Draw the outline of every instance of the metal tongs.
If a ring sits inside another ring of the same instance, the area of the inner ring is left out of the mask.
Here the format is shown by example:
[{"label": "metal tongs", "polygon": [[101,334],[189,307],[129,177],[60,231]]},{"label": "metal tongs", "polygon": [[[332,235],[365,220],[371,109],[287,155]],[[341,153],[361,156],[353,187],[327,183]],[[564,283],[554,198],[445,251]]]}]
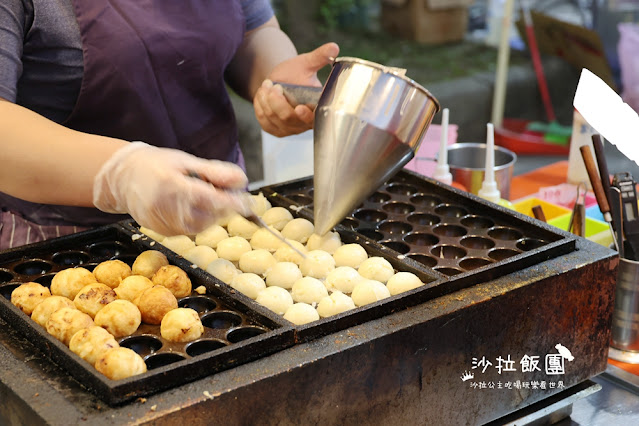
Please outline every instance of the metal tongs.
[{"label": "metal tongs", "polygon": [[577,194],[570,218],[568,228],[567,230],[575,235],[583,237],[585,236],[585,199],[587,192],[587,187],[585,182],[580,182],[577,188]]},{"label": "metal tongs", "polygon": [[[265,229],[278,239],[289,247],[298,254],[304,258],[306,258],[306,255],[295,247],[281,235],[277,233],[266,224],[257,214],[253,213],[250,207],[251,201],[247,194],[246,196],[241,198],[242,200],[248,208],[245,210],[251,211],[251,213],[247,215],[243,215],[247,220]],[[207,179],[206,179],[198,173],[193,171],[188,171],[187,176],[195,178],[203,181],[209,183]]]}]

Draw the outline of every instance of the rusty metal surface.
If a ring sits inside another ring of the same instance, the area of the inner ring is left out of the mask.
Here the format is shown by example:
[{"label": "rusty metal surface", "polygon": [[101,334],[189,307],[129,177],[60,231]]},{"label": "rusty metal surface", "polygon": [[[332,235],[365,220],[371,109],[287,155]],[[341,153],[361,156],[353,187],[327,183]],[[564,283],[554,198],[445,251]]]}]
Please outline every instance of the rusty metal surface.
[{"label": "rusty metal surface", "polygon": [[[57,424],[121,424],[125,423],[172,424],[183,421],[192,424],[343,424],[350,423],[387,424],[482,424],[557,393],[560,389],[480,389],[470,387],[475,380],[490,383],[551,381],[546,372],[498,372],[494,367],[482,373],[473,368],[473,359],[508,357],[518,361],[525,355],[543,355],[555,352],[558,343],[571,350],[574,359],[566,364],[562,382],[569,388],[605,370],[613,305],[617,258],[614,252],[579,238],[576,251],[386,316],[307,343],[297,345],[266,357],[120,407],[107,407],[40,355],[9,328],[0,322],[0,394],[7,403],[0,413],[17,423],[21,419]],[[477,378],[463,383],[460,377],[466,370],[477,374]]]}]

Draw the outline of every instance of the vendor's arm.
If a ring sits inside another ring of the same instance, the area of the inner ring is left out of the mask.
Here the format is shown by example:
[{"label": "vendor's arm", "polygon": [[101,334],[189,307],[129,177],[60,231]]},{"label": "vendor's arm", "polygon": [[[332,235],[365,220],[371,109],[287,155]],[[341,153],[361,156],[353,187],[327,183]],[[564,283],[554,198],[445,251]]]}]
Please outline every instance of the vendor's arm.
[{"label": "vendor's arm", "polygon": [[295,84],[314,86],[322,86],[316,75],[318,70],[332,62],[339,52],[338,46],[334,43],[328,43],[311,52],[298,55],[293,44],[286,34],[282,32],[276,18],[272,17],[267,22],[253,30],[247,32],[244,40],[227,71],[227,79],[235,91],[254,103],[256,116],[264,130],[277,136],[283,136],[299,133],[312,128],[314,115],[311,109],[301,104],[293,108],[285,98],[279,86],[273,86],[272,81],[278,81]]},{"label": "vendor's arm", "polygon": [[2,134],[2,148],[0,152],[0,191],[24,200],[41,203],[80,206],[93,206],[93,179],[104,162],[117,150],[126,145],[126,141],[82,133],[61,126],[25,108],[0,98],[0,134]]}]

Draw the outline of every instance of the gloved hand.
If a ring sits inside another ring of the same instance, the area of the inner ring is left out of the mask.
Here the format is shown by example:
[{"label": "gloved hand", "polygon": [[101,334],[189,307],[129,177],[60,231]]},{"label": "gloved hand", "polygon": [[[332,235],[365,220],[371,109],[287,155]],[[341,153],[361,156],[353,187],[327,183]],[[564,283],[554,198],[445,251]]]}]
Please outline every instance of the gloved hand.
[{"label": "gloved hand", "polygon": [[[247,194],[237,191],[245,188],[248,180],[241,168],[231,163],[214,160],[205,160],[175,149],[159,148],[140,142],[133,142],[114,153],[101,168],[94,180],[93,195],[94,205],[100,210],[111,213],[128,213],[141,225],[164,235],[194,234],[213,224],[216,220],[234,211],[247,216],[250,212]],[[195,173],[207,182],[188,176],[189,173]]]},{"label": "gloved hand", "polygon": [[277,65],[271,72],[268,78],[256,92],[253,103],[257,120],[265,131],[278,137],[301,133],[312,128],[314,123],[314,111],[306,105],[291,106],[283,94],[281,85],[273,85],[273,81],[310,86],[321,87],[321,83],[317,76],[317,71],[332,62],[339,53],[339,46],[334,43],[327,43],[312,51],[292,58]]}]

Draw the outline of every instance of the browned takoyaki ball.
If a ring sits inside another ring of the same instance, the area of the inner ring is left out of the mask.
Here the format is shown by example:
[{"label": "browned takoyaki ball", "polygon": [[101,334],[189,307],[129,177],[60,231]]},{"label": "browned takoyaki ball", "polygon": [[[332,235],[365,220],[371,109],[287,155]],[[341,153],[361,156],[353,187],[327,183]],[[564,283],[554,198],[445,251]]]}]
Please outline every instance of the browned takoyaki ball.
[{"label": "browned takoyaki ball", "polygon": [[122,280],[131,275],[132,273],[131,267],[126,263],[120,260],[107,260],[99,264],[94,268],[93,273],[97,281],[107,285],[112,288],[118,287]]},{"label": "browned takoyaki ball", "polygon": [[74,304],[76,308],[94,318],[98,311],[117,298],[116,294],[112,288],[105,284],[99,283],[93,283],[84,287],[79,291],[74,299]]},{"label": "browned takoyaki ball", "polygon": [[17,307],[23,312],[28,315],[31,315],[36,306],[47,298],[51,296],[50,290],[38,283],[34,282],[29,282],[19,285],[11,294],[11,303]]},{"label": "browned takoyaki ball", "polygon": [[53,295],[47,298],[36,306],[32,313],[31,318],[39,325],[46,328],[47,321],[52,313],[64,307],[71,308],[75,308],[73,301],[65,297]]},{"label": "browned takoyaki ball", "polygon": [[144,291],[136,298],[134,303],[140,310],[142,320],[144,323],[157,325],[161,324],[162,319],[167,312],[178,307],[177,299],[175,297],[166,287],[160,285],[156,285],[151,288]]},{"label": "browned takoyaki ball", "polygon": [[178,267],[173,265],[167,265],[161,267],[153,276],[152,280],[155,285],[161,285],[170,290],[173,295],[177,298],[185,297],[191,294],[192,286],[191,281],[185,271]]},{"label": "browned takoyaki ball", "polygon": [[74,308],[61,308],[50,315],[46,325],[47,332],[68,346],[71,338],[76,332],[82,329],[91,327],[95,324],[90,316]]},{"label": "browned takoyaki ball", "polygon": [[50,289],[52,294],[66,297],[69,299],[73,300],[79,291],[88,284],[98,282],[92,272],[82,267],[75,267],[62,270],[55,274],[52,280]]},{"label": "browned takoyaki ball", "polygon": [[141,275],[151,279],[160,267],[164,266],[169,264],[168,260],[162,252],[155,250],[147,250],[138,255],[132,266],[132,274],[137,275]]},{"label": "browned takoyaki ball", "polygon": [[105,329],[116,338],[133,334],[137,329],[141,322],[141,313],[137,306],[128,300],[114,300],[97,313],[94,320],[95,324]]},{"label": "browned takoyaki ball", "polygon": [[93,366],[101,354],[108,350],[119,346],[113,335],[103,328],[98,326],[93,326],[81,330],[75,333],[72,337],[69,344],[70,350],[88,362]]},{"label": "browned takoyaki ball", "polygon": [[131,275],[123,280],[120,285],[116,288],[114,290],[120,300],[121,299],[128,300],[132,302],[142,292],[147,289],[151,288],[154,284],[150,279],[145,277],[141,275]]},{"label": "browned takoyaki ball", "polygon": [[122,347],[118,347],[107,350],[99,357],[95,364],[96,369],[110,379],[115,380],[119,380],[146,372],[147,368],[145,363],[141,356],[129,348]]},{"label": "browned takoyaki ball", "polygon": [[202,335],[204,328],[197,312],[190,308],[177,308],[167,313],[162,320],[161,325],[161,334],[164,339],[174,342],[189,342],[197,339]]}]

